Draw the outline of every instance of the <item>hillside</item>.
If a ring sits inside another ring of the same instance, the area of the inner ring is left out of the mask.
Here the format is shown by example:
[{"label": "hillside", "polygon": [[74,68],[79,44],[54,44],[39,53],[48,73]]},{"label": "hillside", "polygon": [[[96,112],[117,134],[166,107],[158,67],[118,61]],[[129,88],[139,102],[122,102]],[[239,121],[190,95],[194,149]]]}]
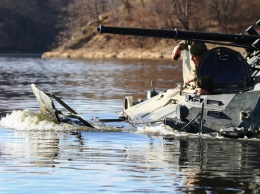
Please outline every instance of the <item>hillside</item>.
[{"label": "hillside", "polygon": [[162,39],[134,37],[104,34],[100,34],[95,30],[100,24],[110,26],[161,29],[175,29],[197,31],[229,33],[246,33],[245,31],[250,25],[254,25],[259,33],[260,28],[255,26],[255,22],[259,20],[260,1],[256,0],[245,1],[243,0],[219,0],[217,1],[205,0],[129,0],[55,0],[37,1],[25,0],[0,0],[0,34],[2,38],[0,40],[0,53],[23,53],[34,52],[32,53],[45,52],[42,57],[62,57],[85,58],[170,58],[172,49],[177,42],[172,39]]},{"label": "hillside", "polygon": [[[73,35],[61,46],[49,52],[44,53],[43,57],[99,58],[162,58],[169,59],[173,48],[176,43],[174,39],[161,39],[125,36],[105,34],[100,34],[95,30],[100,24],[109,26],[126,27],[146,28],[157,29],[172,29],[177,28],[184,30],[204,31],[209,32],[244,33],[248,26],[253,25],[259,19],[254,8],[260,7],[259,1],[250,1],[251,4],[238,0],[234,0],[233,3],[226,4],[226,12],[223,11],[224,7],[218,7],[227,1],[222,0],[218,3],[206,0],[200,1],[187,1],[188,3],[185,8],[182,2],[176,0],[174,5],[171,3],[175,1],[150,1],[151,0],[142,1],[134,0],[127,4],[120,4],[114,9],[100,14],[97,20],[92,20],[86,25],[82,26],[74,31]],[[205,7],[199,6],[199,2],[204,3]],[[260,26],[255,27],[259,33],[260,28]],[[251,13],[251,15],[246,14],[245,10]],[[237,50],[244,52],[242,48]],[[241,4],[237,8],[237,3]],[[213,10],[216,12],[214,16]],[[215,45],[207,45],[211,47]],[[234,12],[235,10],[240,12]]]}]

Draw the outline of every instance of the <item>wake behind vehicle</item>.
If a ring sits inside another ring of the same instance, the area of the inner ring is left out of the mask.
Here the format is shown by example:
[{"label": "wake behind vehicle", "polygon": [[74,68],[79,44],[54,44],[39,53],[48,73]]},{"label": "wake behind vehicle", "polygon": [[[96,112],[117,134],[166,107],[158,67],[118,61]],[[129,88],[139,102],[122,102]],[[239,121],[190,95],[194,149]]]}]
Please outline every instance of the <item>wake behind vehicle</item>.
[{"label": "wake behind vehicle", "polygon": [[[207,133],[216,132],[223,136],[232,138],[257,137],[260,133],[259,129],[260,125],[260,45],[260,37],[251,25],[247,30],[249,35],[224,34],[200,32],[188,32],[177,30],[159,30],[135,28],[125,28],[100,26],[97,30],[101,33],[106,33],[149,37],[166,38],[186,40],[187,45],[189,41],[194,41],[225,45],[215,47],[203,55],[196,71],[198,78],[206,76],[210,76],[214,81],[214,89],[212,95],[196,95],[193,88],[181,86],[163,91],[156,91],[153,89],[147,93],[147,99],[136,101],[130,96],[125,97],[124,102],[124,109],[120,115],[111,115],[104,119],[100,118],[99,122],[113,124],[123,127],[162,124],[169,126],[173,129],[190,133]],[[93,119],[88,119],[78,115],[67,107],[67,105],[54,95],[47,95],[32,85],[33,90],[42,109],[49,112],[55,116],[58,122],[71,122],[84,125],[88,127],[95,127],[95,123]],[[72,114],[61,120],[62,113],[54,108],[51,97],[63,105]],[[187,49],[184,54],[183,65],[183,75],[184,81],[192,66],[189,59],[189,53]],[[246,49],[247,55],[244,57],[238,52],[226,46],[241,47]],[[260,25],[259,20],[256,25]]]}]

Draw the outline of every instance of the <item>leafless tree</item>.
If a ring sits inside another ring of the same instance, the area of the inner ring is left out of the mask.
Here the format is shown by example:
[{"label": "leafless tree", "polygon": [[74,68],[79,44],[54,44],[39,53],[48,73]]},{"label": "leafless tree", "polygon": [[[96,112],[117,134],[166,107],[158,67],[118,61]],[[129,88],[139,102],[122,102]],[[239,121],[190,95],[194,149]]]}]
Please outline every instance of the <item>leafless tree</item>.
[{"label": "leafless tree", "polygon": [[172,0],[172,5],[175,11],[176,15],[176,16],[180,22],[183,26],[185,30],[189,30],[190,28],[189,24],[190,18],[189,7],[190,9],[189,5],[189,3],[190,5],[189,0]]},{"label": "leafless tree", "polygon": [[237,5],[237,0],[216,0],[218,1],[207,0],[206,3],[207,7],[207,11],[210,16],[214,19],[218,21],[219,24],[222,29],[222,31],[227,32],[228,28],[228,23],[231,16],[233,15]]},{"label": "leafless tree", "polygon": [[144,0],[141,0],[142,7],[144,8],[145,6]]},{"label": "leafless tree", "polygon": [[128,17],[131,17],[131,9],[133,8],[132,4],[130,4],[129,0],[122,0],[123,5],[124,3],[124,7],[127,11],[128,15]]}]

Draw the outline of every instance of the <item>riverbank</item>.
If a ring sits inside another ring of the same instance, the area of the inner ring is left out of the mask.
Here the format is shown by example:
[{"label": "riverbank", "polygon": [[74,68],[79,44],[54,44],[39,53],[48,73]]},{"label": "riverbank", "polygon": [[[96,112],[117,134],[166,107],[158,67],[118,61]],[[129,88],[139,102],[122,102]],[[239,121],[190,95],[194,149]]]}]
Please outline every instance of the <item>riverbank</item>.
[{"label": "riverbank", "polygon": [[[76,49],[78,50],[66,49],[68,50],[59,49],[48,52],[43,53],[42,58],[71,58],[92,59],[111,59],[115,58],[122,59],[167,59],[167,60],[171,59],[171,54],[174,47],[174,44],[172,47],[162,48],[144,49],[138,48],[116,49],[109,49],[105,48],[99,49],[95,48],[95,49],[86,48]],[[244,49],[231,47],[233,49],[239,52],[243,55],[247,54],[246,53]],[[210,49],[216,47],[216,45],[208,45],[209,50]]]},{"label": "riverbank", "polygon": [[138,49],[140,48],[134,49],[125,49],[121,50],[117,49],[89,49],[83,48],[85,49],[71,50],[56,50],[48,52],[43,53],[42,58],[72,58],[93,59],[102,58],[107,59],[111,58],[126,59],[170,59],[171,57],[172,48],[168,48],[164,49],[158,48],[148,50],[146,49]]}]

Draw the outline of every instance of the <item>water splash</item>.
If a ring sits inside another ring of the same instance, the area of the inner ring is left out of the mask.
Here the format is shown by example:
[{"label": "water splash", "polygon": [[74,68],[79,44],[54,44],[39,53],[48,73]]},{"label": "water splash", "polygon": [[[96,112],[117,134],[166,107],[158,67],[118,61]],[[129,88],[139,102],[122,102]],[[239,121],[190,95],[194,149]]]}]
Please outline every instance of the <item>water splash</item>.
[{"label": "water splash", "polygon": [[6,129],[20,130],[24,131],[37,130],[50,131],[48,130],[63,131],[68,131],[80,129],[80,127],[71,125],[65,123],[59,124],[48,114],[44,114],[40,112],[33,112],[29,110],[25,109],[27,110],[13,110],[11,114],[8,114],[0,120],[0,126]]},{"label": "water splash", "polygon": [[74,131],[78,130],[87,131],[103,131],[101,132],[110,131],[122,131],[125,129],[120,128],[98,125],[95,126],[95,129],[84,126],[75,125],[67,123],[57,123],[56,119],[51,116],[50,114],[41,112],[42,111],[34,112],[26,109],[24,110],[13,110],[11,114],[8,114],[0,120],[0,126],[6,129],[10,129],[18,131]]},{"label": "water splash", "polygon": [[[161,136],[165,138],[166,139],[176,139],[183,138],[187,139],[187,138],[191,139],[195,139],[199,138],[204,139],[226,139],[218,133],[217,132],[208,134],[190,133],[189,133],[182,131],[175,130],[168,126],[163,124],[152,124],[150,125],[146,125],[139,127],[137,127],[137,133],[141,134],[145,134],[153,136]],[[243,138],[246,139],[248,138]]]}]

